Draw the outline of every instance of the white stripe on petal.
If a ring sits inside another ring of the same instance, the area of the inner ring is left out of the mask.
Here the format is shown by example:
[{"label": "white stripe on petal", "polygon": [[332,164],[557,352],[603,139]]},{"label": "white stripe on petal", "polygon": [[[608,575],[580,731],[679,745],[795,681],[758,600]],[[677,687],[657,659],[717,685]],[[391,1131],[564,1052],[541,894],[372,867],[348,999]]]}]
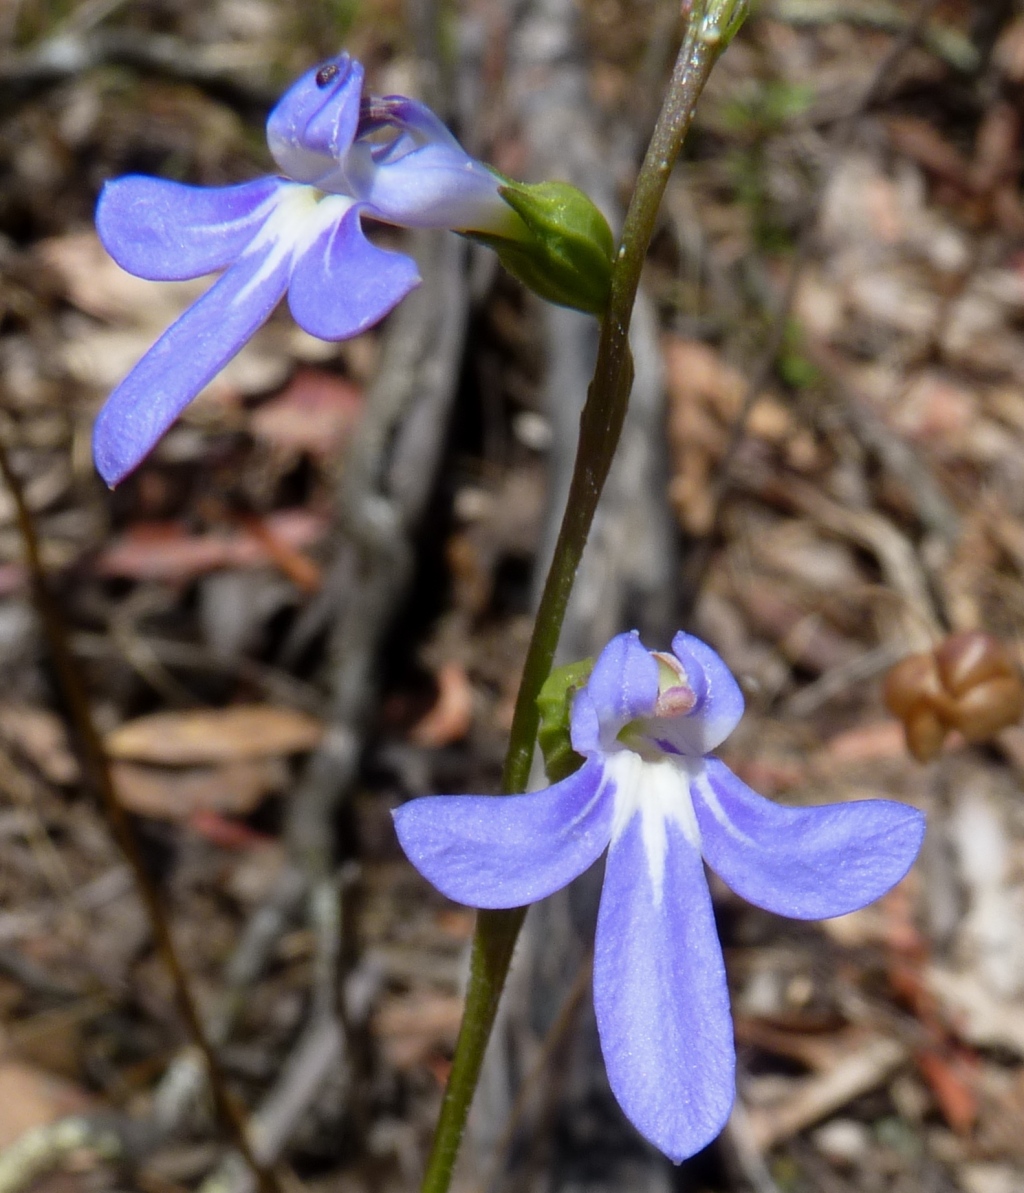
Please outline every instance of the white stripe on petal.
[{"label": "white stripe on petal", "polygon": [[613,842],[619,838],[637,813],[642,816],[642,836],[655,903],[660,906],[663,891],[667,843],[666,822],[672,821],[699,852],[701,845],[701,837],[690,792],[690,784],[704,774],[702,760],[673,757],[650,761],[631,750],[620,750],[609,755],[604,762],[606,775],[610,776],[616,787],[612,837]]},{"label": "white stripe on petal", "polygon": [[347,196],[333,195],[325,196],[314,187],[296,184],[282,189],[274,199],[274,208],[260,230],[247,247],[242,257],[258,254],[265,254],[264,260],[245,288],[235,297],[235,303],[244,302],[249,293],[280,267],[281,262],[290,256],[293,262],[312,244],[323,230],[332,224],[339,222],[355,201]]},{"label": "white stripe on petal", "polygon": [[738,840],[750,846],[758,847],[758,843],[751,837],[738,828],[736,824],[728,817],[717,794],[710,781],[705,768],[702,767],[699,773],[694,776],[693,783],[708,809],[714,817],[729,834]]}]

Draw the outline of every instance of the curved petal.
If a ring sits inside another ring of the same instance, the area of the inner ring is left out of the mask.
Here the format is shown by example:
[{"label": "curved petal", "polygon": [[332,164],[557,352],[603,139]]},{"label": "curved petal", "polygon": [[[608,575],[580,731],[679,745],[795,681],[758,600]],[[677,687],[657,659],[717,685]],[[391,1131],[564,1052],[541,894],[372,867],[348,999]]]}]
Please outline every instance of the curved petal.
[{"label": "curved petal", "polygon": [[[350,206],[342,217],[323,229],[302,253],[294,265],[289,290],[289,305],[296,322],[308,333],[326,340],[339,340],[359,334],[379,321],[421,281],[415,262],[409,256],[379,249],[368,241],[361,229],[358,206]],[[348,202],[339,197],[321,200],[320,207]]]},{"label": "curved petal", "polygon": [[511,796],[431,796],[413,800],[393,812],[399,842],[414,867],[445,895],[456,901],[481,908],[511,908],[534,902],[565,886],[598,859],[610,840],[614,793],[598,762],[590,762],[555,786],[534,793]]},{"label": "curved petal", "polygon": [[[389,95],[380,97],[372,96],[363,99],[358,133],[360,137],[386,127],[398,128],[409,135],[413,144],[435,143],[452,147],[462,152],[458,141],[441,119],[425,104],[403,95]],[[385,152],[392,150],[394,146],[385,146]]]},{"label": "curved petal", "polygon": [[408,227],[443,228],[511,234],[517,218],[512,209],[499,195],[500,179],[482,164],[476,161],[457,146],[430,144],[391,158],[379,159],[370,164],[360,156],[360,175],[351,174],[355,193],[373,209],[373,213],[383,220]]},{"label": "curved petal", "polygon": [[267,140],[272,155],[284,173],[296,181],[321,184],[324,189],[339,190],[335,176],[352,143],[358,126],[363,79],[363,67],[344,53],[307,72],[288,90],[271,112],[267,122]]},{"label": "curved petal", "polygon": [[134,175],[107,182],[100,195],[95,217],[97,230],[104,247],[121,267],[136,276],[152,280],[178,280],[198,277],[226,267],[243,252],[271,211],[275,196],[284,184],[279,178],[265,177],[243,185],[220,188],[193,187],[159,178]]},{"label": "curved petal", "polygon": [[871,800],[812,807],[789,807],[773,803],[752,791],[718,759],[708,758],[704,775],[693,779],[691,790],[707,863],[737,894],[755,905],[794,919],[817,919],[838,916],[863,907],[886,892],[906,874],[920,849],[925,829],[924,816],[915,809],[893,801]]},{"label": "curved petal", "polygon": [[594,967],[594,1000],[599,1032],[611,1087],[629,1120],[652,1143],[677,1163],[700,1150],[720,1132],[730,1113],[735,1091],[735,1055],[724,966],[700,854],[676,824],[667,823],[668,845],[661,901],[656,901],[648,870],[640,817],[636,815],[610,848],[598,919]]},{"label": "curved petal", "polygon": [[644,723],[644,733],[666,748],[685,755],[700,756],[715,748],[730,734],[743,715],[744,697],[732,673],[717,653],[700,639],[680,631],[673,639],[672,648],[683,669],[696,697],[694,707],[683,716],[651,718]]},{"label": "curved petal", "polygon": [[641,644],[637,630],[613,637],[599,655],[586,685],[574,700],[571,715],[571,740],[575,751],[585,755],[613,748],[618,734],[626,723],[651,714],[657,699],[659,682],[657,661]]},{"label": "curved petal", "polygon": [[267,319],[286,290],[291,254],[270,238],[259,249],[242,256],[203,297],[190,307],[159,339],[109,397],[96,420],[93,433],[93,451],[97,468],[108,485],[114,486],[138,466],[185,407]]}]

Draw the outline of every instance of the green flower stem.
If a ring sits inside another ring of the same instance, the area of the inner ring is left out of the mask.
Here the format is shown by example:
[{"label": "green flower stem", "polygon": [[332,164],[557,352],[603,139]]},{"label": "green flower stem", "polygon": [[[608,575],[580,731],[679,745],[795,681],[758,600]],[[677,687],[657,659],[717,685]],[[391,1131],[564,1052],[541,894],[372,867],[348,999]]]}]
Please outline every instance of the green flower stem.
[{"label": "green flower stem", "polygon": [[[715,16],[737,10],[736,0],[695,0],[687,32],[676,62],[668,92],[643,163],[625,220],[621,241],[614,260],[608,309],[603,319],[594,376],[581,417],[580,437],[567,505],[538,610],[515,709],[503,778],[504,793],[524,792],[528,780],[539,721],[536,699],[550,672],[576,573],[624,422],[633,376],[628,330],[641,272],[667,181],[693,119],[696,103],[715,61],[735,29]],[[423,1185],[423,1193],[447,1193],[463,1132],[502,990],[526,908],[479,912],[472,950],[470,976],[460,1032]]]}]

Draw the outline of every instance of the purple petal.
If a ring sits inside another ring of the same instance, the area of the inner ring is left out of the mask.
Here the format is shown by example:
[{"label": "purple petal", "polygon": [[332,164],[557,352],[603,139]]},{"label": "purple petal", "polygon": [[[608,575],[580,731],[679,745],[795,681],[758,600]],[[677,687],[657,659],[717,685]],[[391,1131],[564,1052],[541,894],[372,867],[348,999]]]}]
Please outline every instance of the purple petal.
[{"label": "purple petal", "polygon": [[369,205],[379,219],[409,227],[440,228],[482,231],[496,234],[507,233],[515,221],[515,215],[499,194],[500,179],[483,165],[470,157],[458,146],[430,144],[403,154],[378,160],[368,166],[365,157],[357,158],[362,168],[357,175],[355,170],[356,154],[350,174],[355,194]]},{"label": "purple petal", "polygon": [[105,183],[96,210],[96,228],[106,249],[121,267],[134,275],[152,280],[178,280],[197,277],[226,267],[242,252],[270,213],[274,196],[283,185],[280,179],[268,176],[243,185],[221,188],[201,188],[161,179],[135,175]]},{"label": "purple petal", "polygon": [[645,722],[644,731],[647,736],[685,755],[700,756],[719,745],[732,731],[743,715],[744,703],[742,692],[731,672],[717,653],[702,640],[680,631],[673,640],[673,652],[680,662],[696,697],[696,703],[690,711],[681,716],[652,718]]},{"label": "purple petal", "polygon": [[[367,240],[361,228],[358,206],[350,206],[341,219],[324,228],[295,263],[289,288],[289,304],[296,322],[307,332],[324,340],[339,340],[359,334],[379,321],[420,282],[417,266],[409,256],[379,249]],[[324,199],[321,204],[342,204],[341,197]]]},{"label": "purple petal", "polygon": [[108,485],[115,486],[144,459],[184,408],[238,351],[270,315],[286,289],[291,257],[276,239],[270,237],[243,257],[168,329],[108,398],[96,421],[93,434],[93,450],[97,468]]},{"label": "purple petal", "polygon": [[563,781],[539,792],[513,796],[430,796],[411,801],[393,812],[399,842],[414,867],[447,897],[462,903],[481,908],[506,908],[526,905],[557,891],[589,867],[605,849],[610,839],[614,789],[605,781],[600,763],[590,762]]},{"label": "purple petal", "polygon": [[270,114],[267,124],[267,139],[272,155],[285,174],[297,181],[316,184],[327,190],[345,191],[341,167],[358,127],[364,68],[345,53],[307,72],[288,90]]},{"label": "purple petal", "polygon": [[893,801],[871,800],[812,807],[789,807],[770,802],[752,791],[718,759],[708,758],[704,779],[697,778],[691,786],[707,864],[738,894],[755,905],[778,914],[799,919],[830,918],[861,908],[886,892],[907,873],[921,846],[925,829],[924,816],[915,809]]},{"label": "purple petal", "polygon": [[666,821],[667,849],[660,901],[656,901],[643,840],[642,817],[636,814],[610,849],[599,912],[594,963],[594,1004],[611,1088],[631,1123],[652,1143],[677,1163],[700,1150],[720,1132],[728,1117],[734,1097],[735,1055],[725,974],[710,898],[699,853],[673,821]]},{"label": "purple petal", "polygon": [[380,96],[366,96],[362,102],[358,134],[361,137],[386,127],[399,129],[408,134],[413,144],[420,145],[431,143],[449,146],[462,152],[457,140],[441,119],[427,106],[411,98],[399,95]]},{"label": "purple petal", "polygon": [[652,713],[658,694],[658,666],[652,655],[642,646],[637,630],[615,636],[599,655],[587,684],[574,699],[571,715],[571,738],[574,749],[584,755],[611,749],[620,730],[629,722]]}]

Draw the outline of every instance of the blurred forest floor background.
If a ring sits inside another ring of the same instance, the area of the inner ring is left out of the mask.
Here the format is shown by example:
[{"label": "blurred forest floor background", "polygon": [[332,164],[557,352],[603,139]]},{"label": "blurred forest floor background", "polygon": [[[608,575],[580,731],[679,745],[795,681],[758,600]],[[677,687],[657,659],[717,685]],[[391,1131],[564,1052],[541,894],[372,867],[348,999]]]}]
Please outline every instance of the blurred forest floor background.
[{"label": "blurred forest floor background", "polygon": [[[220,186],[269,171],[262,121],[289,80],[343,44],[366,64],[372,92],[421,94],[445,113],[471,151],[520,177],[568,173],[614,211],[626,201],[681,32],[672,0],[472,0],[438,10],[421,0],[4,0],[0,12],[0,430],[21,480],[113,767],[234,1092],[255,1117],[258,1151],[278,1164],[285,1190],[416,1189],[457,1030],[472,914],[432,893],[397,851],[389,810],[414,794],[496,790],[540,562],[546,559],[587,365],[586,320],[549,312],[457,237],[412,237],[425,287],[382,328],[341,345],[312,341],[281,312],[221,374],[134,477],[109,494],[92,471],[90,421],[110,388],[206,283],[153,284],[125,275],[102,252],[90,219],[103,180],[132,171]],[[935,762],[916,763],[880,697],[887,668],[956,629],[988,630],[1024,664],[1024,5],[998,1],[764,0],[714,72],[652,246],[636,348],[643,391],[613,501],[626,513],[597,536],[574,636],[592,651],[615,630],[639,624],[653,648],[681,624],[712,642],[743,682],[749,711],[722,754],[763,795],[797,803],[891,795],[928,811],[930,836],[916,870],[881,903],[825,925],[783,922],[714,887],[737,1019],[740,1111],[723,1140],[691,1165],[661,1173],[659,1189],[1024,1192],[1024,727],[972,748],[954,735]],[[35,611],[13,499],[0,493],[0,1190],[245,1190],[214,1126],[148,923],[78,758]],[[461,1189],[551,1188],[564,1050],[588,1022],[585,946],[538,1032],[518,1039],[510,1098],[485,1097],[459,1180]]]}]

